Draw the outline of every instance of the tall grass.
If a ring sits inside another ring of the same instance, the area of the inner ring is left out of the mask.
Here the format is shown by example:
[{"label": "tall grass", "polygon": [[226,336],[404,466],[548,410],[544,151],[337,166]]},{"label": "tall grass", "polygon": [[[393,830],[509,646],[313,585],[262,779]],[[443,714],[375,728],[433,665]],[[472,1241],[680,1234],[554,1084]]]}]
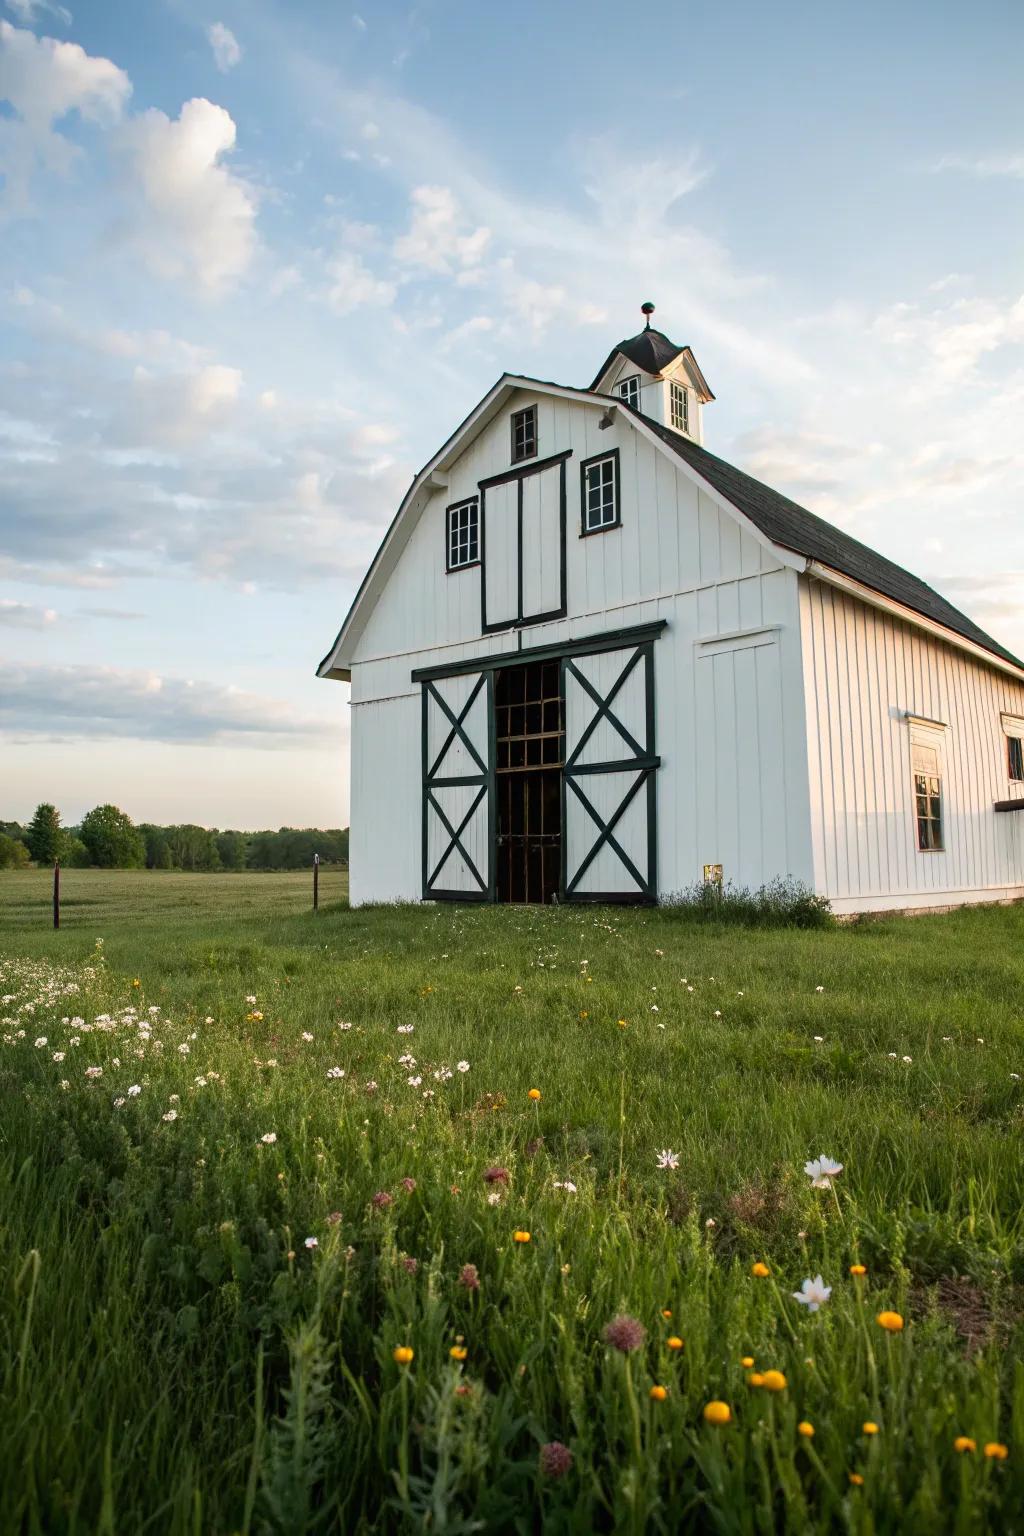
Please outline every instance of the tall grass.
[{"label": "tall grass", "polygon": [[[83,908],[58,935],[30,924],[34,890],[13,874],[0,887],[22,916],[5,944],[0,1069],[0,1359],[2,1530],[35,1532],[594,1531],[977,1531],[1014,1529],[1024,1502],[1024,1370],[1019,1366],[1024,1249],[1020,1140],[1024,1055],[1024,909],[805,932],[710,928],[664,912],[425,909],[304,914],[276,877],[247,877],[243,904],[201,875],[181,885],[177,909],[159,895],[164,876],[129,876],[120,908],[112,877],[81,875]],[[624,1311],[646,1328],[643,1347],[623,1356],[604,1340],[605,1324]],[[845,1165],[832,1190],[813,1190],[802,1164],[823,1152]],[[820,1272],[833,1291],[813,1316],[789,1294]],[[565,1477],[542,1476],[539,1447],[558,1440],[573,1454]],[[747,1357],[787,1378],[777,1395],[750,1384]],[[883,1307],[904,1315],[903,1333],[886,1334],[874,1320]],[[709,1399],[731,1405],[728,1427],[704,1423]],[[984,1456],[986,1442],[1007,1445],[1006,1461]]]}]

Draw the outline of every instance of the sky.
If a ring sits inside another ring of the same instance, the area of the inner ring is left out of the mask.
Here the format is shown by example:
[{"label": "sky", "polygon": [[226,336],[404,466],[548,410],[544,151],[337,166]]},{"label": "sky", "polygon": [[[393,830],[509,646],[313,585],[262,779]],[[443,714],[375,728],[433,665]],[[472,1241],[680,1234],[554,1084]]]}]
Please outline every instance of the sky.
[{"label": "sky", "polygon": [[614,343],[641,328],[640,302],[656,302],[655,324],[694,352],[717,400],[704,411],[705,445],[923,576],[1019,655],[1024,650],[1024,12],[1018,0],[835,3],[522,0],[512,9],[463,0],[345,4],[337,0],[0,0],[0,819],[27,819],[39,799],[55,801],[68,824],[109,799],[140,820],[240,827],[347,824],[348,687],[314,676],[411,477],[504,370],[586,386]]}]

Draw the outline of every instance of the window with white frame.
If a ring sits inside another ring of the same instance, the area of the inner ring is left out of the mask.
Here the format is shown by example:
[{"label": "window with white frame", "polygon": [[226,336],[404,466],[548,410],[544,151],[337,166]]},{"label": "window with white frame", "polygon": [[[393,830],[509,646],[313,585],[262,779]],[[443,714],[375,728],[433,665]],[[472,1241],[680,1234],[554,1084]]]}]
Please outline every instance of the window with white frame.
[{"label": "window with white frame", "polygon": [[936,731],[911,724],[911,756],[917,847],[921,852],[944,851],[943,782],[940,739]]},{"label": "window with white frame", "polygon": [[512,461],[515,462],[535,456],[537,452],[537,407],[534,405],[513,413],[511,420],[512,442]]},{"label": "window with white frame", "polygon": [[689,432],[689,392],[685,387],[675,381],[670,381],[670,418],[672,427],[683,432]]},{"label": "window with white frame", "polygon": [[1008,777],[1010,781],[1017,782],[1024,781],[1024,718],[1003,714],[1002,719],[1003,729],[1006,737],[1007,745]]},{"label": "window with white frame", "polygon": [[583,462],[581,466],[582,494],[582,535],[597,533],[620,524],[619,495],[619,471],[618,450],[613,450],[608,453]]},{"label": "window with white frame", "polygon": [[622,380],[617,387],[617,392],[626,404],[635,409],[640,410],[640,388],[641,384],[640,375],[636,374]]},{"label": "window with white frame", "polygon": [[450,572],[477,564],[479,560],[479,498],[473,498],[464,502],[449,506],[447,510],[447,568]]}]

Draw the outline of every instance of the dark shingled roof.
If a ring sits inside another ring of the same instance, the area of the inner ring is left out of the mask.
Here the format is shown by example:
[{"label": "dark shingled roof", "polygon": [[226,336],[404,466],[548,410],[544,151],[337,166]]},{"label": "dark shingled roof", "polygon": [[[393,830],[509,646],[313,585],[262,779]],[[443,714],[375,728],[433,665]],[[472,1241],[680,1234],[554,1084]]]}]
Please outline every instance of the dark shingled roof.
[{"label": "dark shingled roof", "polygon": [[639,368],[649,373],[656,375],[671,364],[684,349],[670,341],[664,334],[654,328],[646,328],[637,335],[622,341],[614,347],[590,387],[594,389],[617,355],[622,353]]},{"label": "dark shingled roof", "polygon": [[1024,669],[1024,664],[924,582],[844,532],[675,431],[625,406],[744,515],[774,543],[829,567],[932,620],[1008,662]]}]

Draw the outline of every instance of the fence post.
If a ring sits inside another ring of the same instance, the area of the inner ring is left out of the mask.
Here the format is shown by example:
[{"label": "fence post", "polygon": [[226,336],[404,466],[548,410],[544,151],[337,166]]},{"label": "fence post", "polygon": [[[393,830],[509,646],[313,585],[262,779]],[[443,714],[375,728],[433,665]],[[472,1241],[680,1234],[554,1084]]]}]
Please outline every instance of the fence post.
[{"label": "fence post", "polygon": [[318,854],[314,854],[313,871],[313,910],[318,911],[318,886],[319,868],[320,862]]},{"label": "fence post", "polygon": [[59,860],[54,862],[53,893],[53,925],[54,929],[59,929],[60,925],[60,867]]}]

